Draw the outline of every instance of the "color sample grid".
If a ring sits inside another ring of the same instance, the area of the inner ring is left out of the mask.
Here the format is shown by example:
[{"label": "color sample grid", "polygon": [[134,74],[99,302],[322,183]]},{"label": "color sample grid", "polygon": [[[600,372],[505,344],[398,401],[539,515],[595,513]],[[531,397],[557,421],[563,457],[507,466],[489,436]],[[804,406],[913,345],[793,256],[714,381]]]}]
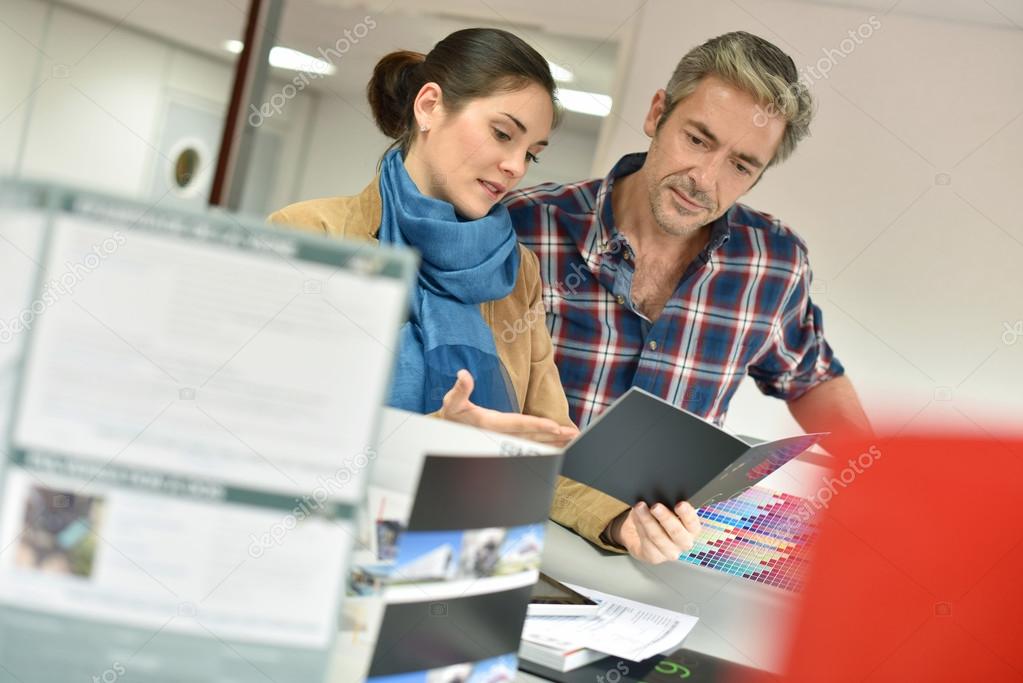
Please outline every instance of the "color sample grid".
[{"label": "color sample grid", "polygon": [[808,553],[818,530],[813,520],[814,507],[808,499],[755,486],[732,499],[701,508],[698,512],[703,529],[692,550],[679,560],[792,591],[801,590],[809,564]]}]

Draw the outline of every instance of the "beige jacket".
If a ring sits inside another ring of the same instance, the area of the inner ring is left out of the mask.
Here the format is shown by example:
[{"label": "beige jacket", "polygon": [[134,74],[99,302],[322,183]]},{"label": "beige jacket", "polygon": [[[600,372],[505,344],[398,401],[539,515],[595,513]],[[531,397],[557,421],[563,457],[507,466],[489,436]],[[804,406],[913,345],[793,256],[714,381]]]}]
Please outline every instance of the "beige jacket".
[{"label": "beige jacket", "polygon": [[[481,304],[482,316],[492,330],[498,355],[508,372],[522,413],[550,418],[563,425],[571,425],[567,402],[554,361],[552,344],[545,323],[537,256],[520,244],[520,266],[515,288],[506,298]],[[309,200],[290,205],[269,216],[271,222],[344,238],[375,242],[381,221],[382,205],[378,179],[374,180],[357,196]],[[550,517],[554,521],[575,531],[596,545],[609,550],[622,551],[602,541],[601,533],[614,518],[630,506],[597,490],[559,476]]]}]

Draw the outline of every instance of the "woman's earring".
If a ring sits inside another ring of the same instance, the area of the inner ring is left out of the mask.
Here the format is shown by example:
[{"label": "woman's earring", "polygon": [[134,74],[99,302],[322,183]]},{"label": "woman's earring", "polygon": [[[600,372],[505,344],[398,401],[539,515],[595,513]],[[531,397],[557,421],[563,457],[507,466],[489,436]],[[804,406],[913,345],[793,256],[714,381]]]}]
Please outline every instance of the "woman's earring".
[{"label": "woman's earring", "polygon": [[420,127],[420,131],[422,132],[426,132],[430,129],[428,124],[422,124]]}]

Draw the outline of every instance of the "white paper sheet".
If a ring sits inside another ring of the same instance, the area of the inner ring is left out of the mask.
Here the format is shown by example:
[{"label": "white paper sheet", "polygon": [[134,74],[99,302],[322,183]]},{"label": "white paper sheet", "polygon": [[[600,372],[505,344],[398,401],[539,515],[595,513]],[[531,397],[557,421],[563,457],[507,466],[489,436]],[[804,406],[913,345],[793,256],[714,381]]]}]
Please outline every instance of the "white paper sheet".
[{"label": "white paper sheet", "polygon": [[630,600],[573,584],[564,584],[600,604],[597,615],[589,617],[527,617],[522,639],[564,651],[583,647],[632,661],[641,661],[676,648],[685,638],[698,621],[696,617]]},{"label": "white paper sheet", "polygon": [[[400,281],[365,277],[324,264],[288,261],[218,245],[175,240],[165,235],[121,230],[75,215],[58,217],[44,265],[48,278],[59,281],[68,264],[89,263],[90,245],[112,243],[111,253],[91,271],[83,271],[71,294],[58,298],[35,323],[32,353],[26,361],[21,416],[14,437],[24,448],[57,451],[74,442],[76,457],[104,463],[116,452],[118,464],[150,468],[253,488],[304,495],[322,487],[331,501],[355,502],[361,494],[369,457],[369,432],[386,388],[382,375],[390,363],[392,331],[405,293]],[[311,280],[320,286],[307,294],[303,289]]]}]

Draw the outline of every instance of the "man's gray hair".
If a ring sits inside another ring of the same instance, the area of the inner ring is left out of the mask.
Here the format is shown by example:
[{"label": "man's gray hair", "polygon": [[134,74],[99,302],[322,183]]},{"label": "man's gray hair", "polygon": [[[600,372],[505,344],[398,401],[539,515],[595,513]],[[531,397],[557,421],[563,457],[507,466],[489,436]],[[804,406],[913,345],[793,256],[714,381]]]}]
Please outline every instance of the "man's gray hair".
[{"label": "man's gray hair", "polygon": [[782,116],[787,123],[783,138],[769,166],[785,160],[794,150],[798,142],[808,135],[813,113],[813,101],[807,86],[800,81],[798,72],[792,59],[775,45],[757,36],[741,31],[736,31],[713,38],[689,51],[678,63],[666,88],[667,98],[665,111],[658,124],[658,129],[680,101],[692,93],[704,77],[713,75],[753,96],[764,109],[754,117],[756,125],[766,125],[769,116]]}]

